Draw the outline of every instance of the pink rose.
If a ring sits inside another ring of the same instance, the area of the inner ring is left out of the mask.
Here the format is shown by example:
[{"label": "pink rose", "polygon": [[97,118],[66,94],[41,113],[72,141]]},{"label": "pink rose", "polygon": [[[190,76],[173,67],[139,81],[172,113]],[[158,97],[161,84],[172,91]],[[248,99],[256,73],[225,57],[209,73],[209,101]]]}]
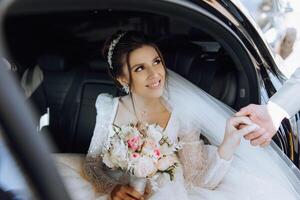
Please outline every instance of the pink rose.
[{"label": "pink rose", "polygon": [[158,159],[161,155],[160,149],[156,149],[154,150],[154,154]]},{"label": "pink rose", "polygon": [[131,156],[132,159],[135,159],[140,157],[140,154],[136,153],[133,153]]},{"label": "pink rose", "polygon": [[134,151],[135,151],[139,148],[139,144],[140,138],[139,136],[135,136],[133,137],[128,140],[127,141],[128,147]]}]

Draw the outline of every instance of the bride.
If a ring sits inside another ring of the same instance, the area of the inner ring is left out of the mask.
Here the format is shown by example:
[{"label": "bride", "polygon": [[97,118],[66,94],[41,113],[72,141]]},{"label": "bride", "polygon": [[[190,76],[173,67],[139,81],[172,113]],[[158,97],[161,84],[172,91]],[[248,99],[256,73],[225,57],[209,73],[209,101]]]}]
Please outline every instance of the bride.
[{"label": "bride", "polygon": [[[210,96],[174,72],[167,70],[162,56],[156,45],[147,40],[143,34],[133,31],[123,32],[119,31],[106,40],[103,51],[109,65],[108,71],[117,86],[123,89],[128,95],[121,97],[113,97],[107,94],[100,94],[96,101],[97,116],[94,132],[88,153],[85,158],[58,158],[58,166],[73,199],[110,199],[114,200],[141,199],[174,199],[237,200],[244,199],[263,200],[300,199],[300,174],[298,170],[280,150],[273,144],[265,148],[252,147],[248,141],[244,140],[243,136],[260,128],[247,117],[233,117],[233,111],[228,107]],[[182,141],[183,145],[178,155],[182,167],[177,171],[175,180],[171,181],[163,176],[157,180],[158,188],[154,189],[148,184],[145,193],[141,194],[128,184],[128,176],[119,171],[113,171],[103,165],[101,155],[102,151],[105,147],[107,139],[113,130],[112,126],[132,123],[141,123],[156,124],[162,128],[164,133],[174,142]],[[205,145],[200,138],[200,134],[206,135],[212,145]],[[77,164],[83,161],[83,166]]]}]

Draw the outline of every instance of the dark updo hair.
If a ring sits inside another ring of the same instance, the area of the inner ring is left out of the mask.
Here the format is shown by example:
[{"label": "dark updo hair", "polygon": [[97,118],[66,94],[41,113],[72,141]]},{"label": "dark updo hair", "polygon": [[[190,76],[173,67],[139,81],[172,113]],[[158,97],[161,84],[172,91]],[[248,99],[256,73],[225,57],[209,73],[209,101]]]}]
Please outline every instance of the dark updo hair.
[{"label": "dark updo hair", "polygon": [[103,57],[107,60],[109,48],[113,40],[117,38],[120,34],[125,33],[120,39],[113,50],[113,54],[111,60],[112,65],[113,69],[112,70],[109,66],[108,71],[109,75],[111,76],[117,86],[121,89],[123,87],[122,86],[117,79],[117,77],[119,77],[123,75],[123,66],[126,62],[128,68],[129,74],[129,88],[131,87],[132,75],[131,77],[130,65],[129,60],[131,52],[143,46],[150,46],[154,48],[157,52],[161,60],[166,72],[166,67],[161,53],[156,44],[146,37],[143,33],[136,31],[117,31],[117,32],[107,39],[104,44],[102,51]]}]

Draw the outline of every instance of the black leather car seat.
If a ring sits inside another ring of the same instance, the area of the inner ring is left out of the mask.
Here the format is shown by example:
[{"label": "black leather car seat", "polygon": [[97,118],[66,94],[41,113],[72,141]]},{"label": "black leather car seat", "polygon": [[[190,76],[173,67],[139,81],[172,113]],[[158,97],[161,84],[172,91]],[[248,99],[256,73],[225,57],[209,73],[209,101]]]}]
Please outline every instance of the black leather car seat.
[{"label": "black leather car seat", "polygon": [[58,148],[57,152],[69,152],[86,153],[88,149],[93,133],[96,120],[96,113],[95,104],[97,96],[101,93],[108,93],[114,96],[123,95],[115,86],[112,80],[108,75],[106,71],[107,67],[107,63],[102,59],[98,59],[90,61],[85,65],[77,66],[66,62],[62,57],[55,55],[42,55],[37,60],[37,64],[42,70],[44,75],[44,79],[41,85],[34,92],[30,98],[35,105],[39,112],[43,113],[45,107],[50,107],[50,123],[48,128],[50,135],[50,137]]},{"label": "black leather car seat", "polygon": [[[114,96],[121,95],[119,91],[115,86],[112,80],[107,73],[107,64],[104,60],[100,59],[90,60],[82,75],[83,77],[82,81],[78,90],[80,90],[80,95],[77,96],[76,102],[78,102],[75,107],[77,111],[73,114],[71,110],[70,115],[65,118],[65,120],[72,119],[74,124],[70,127],[63,128],[72,135],[69,135],[71,145],[68,150],[70,152],[86,153],[88,149],[93,133],[96,121],[96,112],[95,103],[98,95],[102,93],[108,93]],[[67,120],[65,124],[68,124]]]},{"label": "black leather car seat", "polygon": [[236,74],[234,70],[233,63],[230,58],[226,55],[222,49],[220,49],[216,52],[210,52],[206,51],[200,46],[187,41],[181,38],[173,38],[161,40],[157,43],[162,52],[165,61],[168,68],[178,73],[208,93],[230,106],[234,107],[236,97],[237,93],[237,81]]},{"label": "black leather car seat", "polygon": [[50,137],[55,143],[59,151],[65,147],[65,131],[61,129],[62,121],[62,116],[64,115],[66,106],[65,103],[66,99],[72,99],[72,86],[77,80],[79,72],[79,69],[75,69],[66,63],[65,59],[60,56],[54,55],[41,55],[37,60],[37,64],[43,72],[44,78],[42,83],[32,95],[30,99],[34,102],[35,105],[39,112],[46,107],[48,107],[50,111],[50,121],[48,129],[50,133]]}]

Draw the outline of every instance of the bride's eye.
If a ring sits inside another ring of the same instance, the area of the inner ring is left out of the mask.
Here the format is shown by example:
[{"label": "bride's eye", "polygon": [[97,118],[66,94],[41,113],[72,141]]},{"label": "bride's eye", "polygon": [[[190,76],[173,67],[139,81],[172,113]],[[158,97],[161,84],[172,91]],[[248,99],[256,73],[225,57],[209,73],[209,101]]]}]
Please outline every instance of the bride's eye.
[{"label": "bride's eye", "polygon": [[161,60],[159,58],[155,60],[154,64],[157,65],[161,63]]},{"label": "bride's eye", "polygon": [[136,72],[139,72],[143,70],[145,68],[142,66],[137,67],[134,71]]}]

